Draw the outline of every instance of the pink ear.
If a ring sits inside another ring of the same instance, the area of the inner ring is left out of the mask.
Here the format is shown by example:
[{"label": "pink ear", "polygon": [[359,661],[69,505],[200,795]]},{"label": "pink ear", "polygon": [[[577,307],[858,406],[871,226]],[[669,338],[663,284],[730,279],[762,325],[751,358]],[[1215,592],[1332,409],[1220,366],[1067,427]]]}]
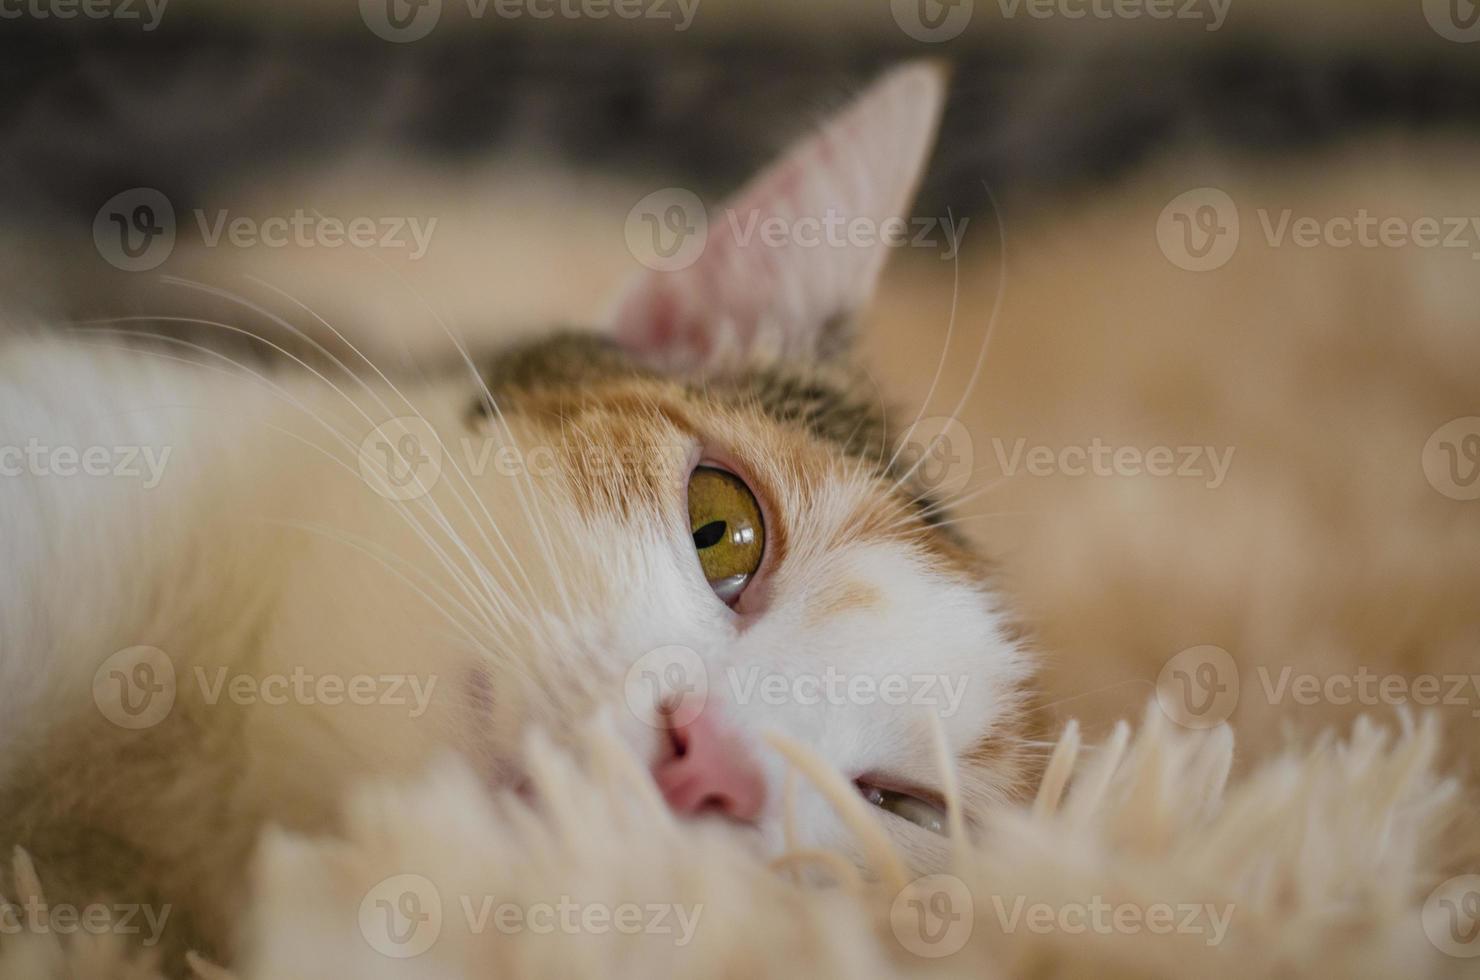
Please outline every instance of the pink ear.
[{"label": "pink ear", "polygon": [[806,356],[814,352],[826,324],[866,304],[887,255],[888,239],[900,237],[900,219],[910,202],[937,128],[944,92],[944,72],[934,63],[916,62],[891,70],[820,130],[796,145],[746,186],[723,209],[708,212],[702,252],[682,269],[644,272],[620,299],[612,322],[618,341],[659,365],[686,370],[713,369],[733,359],[758,355]]}]

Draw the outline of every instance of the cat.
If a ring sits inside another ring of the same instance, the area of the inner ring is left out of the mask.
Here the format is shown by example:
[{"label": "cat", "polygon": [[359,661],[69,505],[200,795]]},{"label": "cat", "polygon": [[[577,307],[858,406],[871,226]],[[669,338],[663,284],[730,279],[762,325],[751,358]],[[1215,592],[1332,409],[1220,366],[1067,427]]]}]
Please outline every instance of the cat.
[{"label": "cat", "polygon": [[[737,241],[729,221],[714,219],[689,265],[647,272],[621,294],[600,330],[557,330],[418,385],[396,385],[367,361],[266,371],[190,345],[144,347],[106,335],[14,340],[0,354],[0,531],[7,572],[0,607],[0,843],[24,845],[47,870],[52,900],[107,894],[172,907],[170,948],[191,945],[229,962],[252,848],[265,825],[332,833],[342,793],[363,777],[417,772],[448,752],[463,756],[496,792],[533,792],[520,774],[521,751],[533,731],[564,740],[589,723],[601,724],[651,770],[654,790],[675,812],[731,829],[765,855],[796,847],[852,850],[849,831],[822,793],[789,778],[777,735],[839,772],[876,809],[880,825],[923,867],[944,857],[949,838],[993,803],[1020,796],[1031,777],[1032,659],[1016,621],[992,587],[991,565],[946,523],[949,501],[931,497],[898,445],[911,420],[888,417],[850,347],[849,321],[868,303],[887,244]],[[917,62],[893,69],[739,192],[723,213],[796,226],[833,215],[879,227],[904,212],[934,139],[945,85],[939,66]]]}]

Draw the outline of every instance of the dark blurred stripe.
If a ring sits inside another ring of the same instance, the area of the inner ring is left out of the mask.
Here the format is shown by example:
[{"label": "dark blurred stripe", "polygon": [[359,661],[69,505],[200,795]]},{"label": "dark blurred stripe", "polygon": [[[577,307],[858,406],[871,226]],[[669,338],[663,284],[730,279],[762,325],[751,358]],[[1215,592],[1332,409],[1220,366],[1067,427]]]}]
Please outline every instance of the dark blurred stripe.
[{"label": "dark blurred stripe", "polygon": [[[795,131],[886,64],[920,52],[918,44],[791,38],[702,40],[685,35],[612,37],[447,31],[410,45],[390,45],[351,24],[304,34],[176,16],[173,8],[157,32],[113,23],[0,21],[0,203],[8,220],[89,219],[101,201],[121,188],[145,183],[178,200],[200,199],[215,184],[246,172],[264,173],[367,148],[457,159],[534,146],[580,166],[727,187],[740,180]],[[922,194],[921,209],[972,211],[982,202],[984,180],[1003,201],[1113,180],[1154,153],[1188,142],[1238,152],[1275,153],[1318,146],[1375,128],[1421,131],[1437,127],[1480,128],[1480,58],[1460,45],[1438,60],[1431,50],[1383,50],[1380,39],[1342,51],[1304,52],[1290,40],[1240,37],[1182,49],[1105,47],[1062,56],[1006,39],[949,48],[957,69],[940,152]]]}]

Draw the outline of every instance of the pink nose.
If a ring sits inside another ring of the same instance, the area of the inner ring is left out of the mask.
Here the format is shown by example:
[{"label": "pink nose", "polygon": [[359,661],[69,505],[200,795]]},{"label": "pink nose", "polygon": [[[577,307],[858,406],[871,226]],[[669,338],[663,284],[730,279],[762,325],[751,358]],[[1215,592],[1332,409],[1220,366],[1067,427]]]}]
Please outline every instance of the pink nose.
[{"label": "pink nose", "polygon": [[753,823],[760,817],[765,803],[766,789],[763,775],[749,751],[739,738],[716,722],[712,708],[684,727],[668,727],[669,752],[653,769],[654,780],[674,813],[687,816],[715,812],[738,821]]}]

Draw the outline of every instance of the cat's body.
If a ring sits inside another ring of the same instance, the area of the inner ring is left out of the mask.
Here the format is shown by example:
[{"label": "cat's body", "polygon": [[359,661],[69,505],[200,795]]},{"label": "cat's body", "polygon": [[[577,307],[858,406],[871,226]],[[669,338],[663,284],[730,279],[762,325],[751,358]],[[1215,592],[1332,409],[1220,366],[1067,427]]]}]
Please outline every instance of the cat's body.
[{"label": "cat's body", "polygon": [[[292,624],[311,614],[355,627],[368,624],[377,607],[344,617],[358,576],[352,548],[342,550],[338,569],[320,565],[327,555],[315,535],[278,522],[354,520],[351,481],[326,478],[330,463],[292,437],[315,438],[297,409],[261,386],[144,353],[47,342],[12,347],[4,356],[4,417],[40,446],[106,447],[119,468],[125,455],[158,452],[158,477],[43,476],[0,483],[12,586],[3,598],[3,743],[25,749],[7,752],[6,839],[46,855],[66,881],[136,889],[139,874],[182,909],[205,911],[240,884],[241,862],[262,813],[321,826],[330,795],[295,793],[294,777],[307,776],[322,788],[354,771],[334,756],[345,746],[318,739],[312,757],[274,771],[274,748],[254,735],[294,737],[306,709],[255,710],[222,688],[214,706],[206,702],[221,667],[232,674],[291,673],[294,657],[315,673],[346,674],[342,647],[295,642]],[[162,650],[170,667],[152,675],[166,690],[133,685],[133,663],[124,663],[117,677],[103,663],[117,651],[143,646]],[[306,412],[331,417],[338,409],[309,384],[276,378]],[[371,673],[375,647],[363,647],[352,673]],[[167,717],[130,719],[124,703],[148,711],[168,707]],[[400,608],[393,620],[416,619],[416,610]],[[398,751],[404,740],[390,739],[381,751]],[[67,867],[80,845],[83,867]]]},{"label": "cat's body", "polygon": [[[330,833],[345,788],[366,777],[413,773],[450,751],[469,759],[496,792],[521,788],[520,755],[534,730],[564,740],[593,719],[649,767],[673,807],[718,808],[768,853],[789,843],[847,849],[849,836],[819,792],[783,797],[784,763],[764,745],[771,732],[805,745],[847,778],[925,809],[943,789],[935,729],[956,766],[966,812],[1019,791],[1028,766],[1022,735],[1028,666],[979,560],[938,522],[942,502],[925,497],[893,451],[896,432],[858,375],[805,358],[868,292],[883,252],[855,249],[819,259],[763,253],[737,262],[719,242],[691,276],[653,277],[626,295],[613,324],[626,350],[599,339],[557,338],[433,380],[398,388],[366,362],[261,373],[193,349],[119,349],[110,337],[14,343],[0,354],[0,408],[7,444],[26,451],[19,475],[0,481],[0,532],[10,573],[0,603],[0,840],[34,849],[66,898],[111,894],[175,909],[175,940],[229,954],[257,833],[268,823]],[[898,72],[741,198],[760,211],[795,215],[834,204],[878,217],[899,211],[928,143],[940,97],[935,71],[917,67]],[[732,595],[699,568],[691,483],[697,467],[724,470],[746,485],[764,519],[764,552]],[[698,759],[699,713],[726,747],[696,799],[674,757]],[[909,819],[880,817],[924,863],[944,842]],[[835,186],[813,173],[818,162],[871,154],[876,178],[847,169]],[[742,813],[728,794],[737,754],[756,790]]]}]

